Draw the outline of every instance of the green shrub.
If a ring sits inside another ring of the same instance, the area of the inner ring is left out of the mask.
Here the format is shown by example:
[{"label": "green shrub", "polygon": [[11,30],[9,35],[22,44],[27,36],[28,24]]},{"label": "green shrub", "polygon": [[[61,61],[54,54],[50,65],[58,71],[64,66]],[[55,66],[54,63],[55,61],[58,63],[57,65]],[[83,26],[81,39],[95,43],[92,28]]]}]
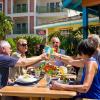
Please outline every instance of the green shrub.
[{"label": "green shrub", "polygon": [[77,47],[78,43],[82,40],[82,30],[78,30],[80,29],[73,31],[70,32],[70,33],[63,36],[60,31],[59,31],[49,34],[49,43],[51,39],[53,36],[56,36],[60,39],[61,43],[60,48],[64,49],[65,50],[67,55],[69,55],[73,56],[77,55]]},{"label": "green shrub", "polygon": [[13,51],[16,51],[16,43],[18,39],[23,38],[27,40],[28,44],[28,50],[27,57],[34,56],[35,54],[35,48],[37,44],[44,44],[45,43],[45,39],[43,37],[36,35],[21,35],[17,37],[13,39],[14,38],[7,38],[6,40],[11,44]]}]

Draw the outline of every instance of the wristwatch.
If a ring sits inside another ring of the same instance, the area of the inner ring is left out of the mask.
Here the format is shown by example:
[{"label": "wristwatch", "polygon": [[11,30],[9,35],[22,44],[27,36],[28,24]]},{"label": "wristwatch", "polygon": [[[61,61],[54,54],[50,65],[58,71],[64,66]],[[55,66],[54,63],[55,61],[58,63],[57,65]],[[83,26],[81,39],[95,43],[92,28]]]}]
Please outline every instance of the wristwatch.
[{"label": "wristwatch", "polygon": [[62,59],[62,55],[60,55],[59,57],[60,61]]}]

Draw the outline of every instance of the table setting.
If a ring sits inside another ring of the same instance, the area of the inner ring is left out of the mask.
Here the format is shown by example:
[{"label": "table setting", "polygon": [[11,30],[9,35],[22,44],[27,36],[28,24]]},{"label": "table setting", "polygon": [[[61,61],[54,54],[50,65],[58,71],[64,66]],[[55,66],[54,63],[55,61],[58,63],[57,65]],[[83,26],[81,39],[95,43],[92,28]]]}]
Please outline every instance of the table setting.
[{"label": "table setting", "polygon": [[64,84],[69,84],[71,81],[71,79],[74,83],[75,79],[74,77],[71,78],[72,75],[70,74],[68,74],[68,70],[67,67],[63,66],[59,66],[61,67],[51,64],[49,60],[49,62],[47,61],[42,61],[38,66],[32,67],[28,69],[27,70],[23,75],[20,75],[17,77],[16,78],[11,84],[7,84],[10,85],[18,86],[16,85],[27,86],[36,86],[34,85],[38,84],[39,81],[44,78],[47,82],[47,86],[48,85],[52,82],[50,81],[57,81]]},{"label": "table setting", "polygon": [[[45,52],[46,53],[47,53],[49,57],[49,59],[47,60],[42,61],[37,64],[27,68],[27,70],[24,70],[24,71],[23,75],[18,75],[20,76],[15,77],[14,81],[10,84],[7,85],[17,85],[15,84],[25,86],[32,85],[34,86],[35,85],[43,78],[47,81],[47,85],[48,85],[52,82],[50,81],[57,81],[64,84],[74,83],[75,79],[76,78],[71,78],[70,76],[73,76],[70,74],[69,73],[69,72],[68,68],[65,66],[58,66],[53,63],[51,63],[55,61],[55,59],[52,55],[54,52],[54,50],[48,46],[47,46],[44,48]],[[68,73],[69,75],[68,77]]]},{"label": "table setting", "polygon": [[69,72],[68,71],[66,67],[64,66],[60,66],[60,67],[53,65],[49,62],[45,62],[45,65],[43,61],[40,65],[42,66],[32,67],[26,71],[28,72],[23,75],[18,76],[15,81],[13,85],[9,86],[7,86],[1,89],[0,94],[1,92],[2,96],[11,96],[26,97],[30,98],[27,100],[40,100],[40,98],[47,100],[51,100],[51,98],[70,98],[76,95],[76,92],[74,91],[60,91],[60,92],[57,90],[52,90],[50,89],[50,85],[52,81],[57,81],[64,84],[69,84],[69,79],[74,79],[74,77],[68,77],[72,75],[67,73]]}]

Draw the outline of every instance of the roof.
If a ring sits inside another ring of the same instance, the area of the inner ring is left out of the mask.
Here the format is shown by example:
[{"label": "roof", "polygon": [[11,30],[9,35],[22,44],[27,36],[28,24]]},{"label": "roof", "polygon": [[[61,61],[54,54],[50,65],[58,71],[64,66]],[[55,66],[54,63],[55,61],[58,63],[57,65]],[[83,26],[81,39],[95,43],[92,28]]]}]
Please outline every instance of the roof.
[{"label": "roof", "polygon": [[[62,4],[64,8],[68,8],[73,10],[82,11],[82,0],[62,0]],[[100,1],[99,0],[95,0],[95,2],[97,2],[98,1],[98,4],[97,3],[95,3],[95,5],[90,5],[88,6],[88,4],[86,4],[86,6],[88,7],[88,10],[90,14],[97,15],[100,16],[99,14],[100,14]],[[87,1],[91,1],[91,2],[88,3],[92,3],[92,1],[94,1],[94,0],[87,0]],[[83,0],[83,1],[86,1],[86,0]],[[83,5],[85,7],[85,5]],[[83,3],[85,4],[84,2]],[[86,3],[87,3],[87,2]]]}]

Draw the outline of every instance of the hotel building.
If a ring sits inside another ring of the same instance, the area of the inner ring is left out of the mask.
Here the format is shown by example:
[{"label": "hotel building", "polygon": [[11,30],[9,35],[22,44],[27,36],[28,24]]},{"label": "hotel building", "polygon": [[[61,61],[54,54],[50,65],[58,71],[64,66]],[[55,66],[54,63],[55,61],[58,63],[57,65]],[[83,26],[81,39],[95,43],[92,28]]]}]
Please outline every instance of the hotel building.
[{"label": "hotel building", "polygon": [[[10,35],[13,36],[15,36],[21,34],[36,34],[37,31],[33,28],[40,25],[51,24],[49,23],[63,22],[67,20],[65,19],[69,16],[68,14],[69,10],[63,9],[61,9],[60,4],[61,0],[0,0],[0,11],[3,11],[4,12],[6,16],[10,16],[12,19],[14,23],[14,26],[13,30]],[[74,13],[78,14],[77,12]]]}]

